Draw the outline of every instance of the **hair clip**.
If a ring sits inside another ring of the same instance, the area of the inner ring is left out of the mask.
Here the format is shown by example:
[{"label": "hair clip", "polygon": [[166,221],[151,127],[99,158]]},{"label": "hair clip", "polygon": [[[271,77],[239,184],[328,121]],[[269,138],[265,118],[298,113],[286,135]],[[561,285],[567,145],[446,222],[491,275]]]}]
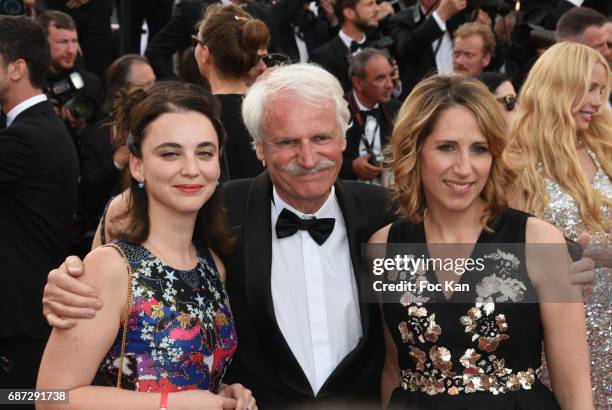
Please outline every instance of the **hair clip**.
[{"label": "hair clip", "polygon": [[235,15],[235,17],[234,15],[235,20],[240,21],[240,20],[249,21],[250,19],[248,18]]}]

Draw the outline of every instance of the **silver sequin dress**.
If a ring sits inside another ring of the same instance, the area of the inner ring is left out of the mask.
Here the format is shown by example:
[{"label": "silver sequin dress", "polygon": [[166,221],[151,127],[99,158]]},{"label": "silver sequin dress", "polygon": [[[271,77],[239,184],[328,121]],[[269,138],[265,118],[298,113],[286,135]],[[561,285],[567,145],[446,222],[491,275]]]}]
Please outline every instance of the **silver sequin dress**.
[{"label": "silver sequin dress", "polygon": [[[592,293],[588,298],[585,306],[587,315],[586,319],[587,333],[590,350],[591,381],[593,388],[595,407],[599,410],[607,410],[612,407],[612,356],[610,347],[612,306],[611,302],[612,280],[612,269],[605,269],[601,268],[596,270],[597,278]],[[568,237],[574,239],[583,232],[588,231],[582,223],[577,203],[557,182],[547,179],[546,186],[549,202],[542,217],[559,228]],[[593,188],[602,193],[606,197],[612,200],[612,182],[604,171],[595,155],[588,149],[586,149],[597,167],[597,171],[592,181]],[[606,232],[589,232],[592,244],[606,244]],[[612,207],[602,206],[602,220],[610,221],[612,217]],[[609,232],[606,245],[610,245]]]}]

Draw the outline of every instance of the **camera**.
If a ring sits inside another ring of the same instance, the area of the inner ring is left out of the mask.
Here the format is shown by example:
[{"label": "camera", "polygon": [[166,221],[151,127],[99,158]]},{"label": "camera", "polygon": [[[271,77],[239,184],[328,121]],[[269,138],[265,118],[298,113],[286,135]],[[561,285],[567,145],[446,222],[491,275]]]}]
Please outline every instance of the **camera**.
[{"label": "camera", "polygon": [[50,99],[58,103],[60,107],[67,109],[75,119],[80,119],[89,120],[93,118],[95,114],[95,107],[96,103],[93,98],[79,94],[79,92],[84,86],[84,82],[82,76],[77,72],[72,72],[68,77],[52,83],[48,83],[45,87],[45,92]]},{"label": "camera", "polygon": [[0,0],[0,15],[7,15],[12,16],[25,15],[25,6],[21,0]]}]

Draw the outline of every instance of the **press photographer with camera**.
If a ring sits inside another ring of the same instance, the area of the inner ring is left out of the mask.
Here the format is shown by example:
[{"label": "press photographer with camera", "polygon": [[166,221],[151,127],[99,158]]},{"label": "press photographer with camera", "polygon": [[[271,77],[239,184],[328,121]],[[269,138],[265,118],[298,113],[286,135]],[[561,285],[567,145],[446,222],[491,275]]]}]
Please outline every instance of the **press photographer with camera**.
[{"label": "press photographer with camera", "polygon": [[402,103],[392,98],[393,85],[392,78],[394,69],[387,56],[384,52],[373,48],[365,48],[350,59],[349,74],[353,89],[345,95],[351,116],[350,125],[346,133],[347,145],[343,153],[343,162],[339,176],[343,179],[355,179],[376,184],[383,185],[385,181],[381,174],[382,151],[390,136],[393,128],[392,121]]},{"label": "press photographer with camera", "polygon": [[75,22],[68,14],[48,9],[37,18],[44,30],[49,44],[51,61],[49,72],[46,79],[45,92],[54,105],[59,115],[63,119],[76,143],[86,124],[93,124],[99,118],[99,110],[103,89],[97,77],[92,73],[76,66],[76,62],[79,51],[78,35]]}]

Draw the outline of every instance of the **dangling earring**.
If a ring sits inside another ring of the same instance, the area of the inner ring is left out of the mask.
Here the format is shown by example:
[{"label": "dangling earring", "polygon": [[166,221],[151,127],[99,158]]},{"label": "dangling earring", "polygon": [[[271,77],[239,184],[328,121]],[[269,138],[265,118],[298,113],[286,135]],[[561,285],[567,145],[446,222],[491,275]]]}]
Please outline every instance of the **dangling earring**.
[{"label": "dangling earring", "polygon": [[144,182],[138,182],[138,185],[137,183],[138,188],[142,190],[143,188],[144,190]]}]

